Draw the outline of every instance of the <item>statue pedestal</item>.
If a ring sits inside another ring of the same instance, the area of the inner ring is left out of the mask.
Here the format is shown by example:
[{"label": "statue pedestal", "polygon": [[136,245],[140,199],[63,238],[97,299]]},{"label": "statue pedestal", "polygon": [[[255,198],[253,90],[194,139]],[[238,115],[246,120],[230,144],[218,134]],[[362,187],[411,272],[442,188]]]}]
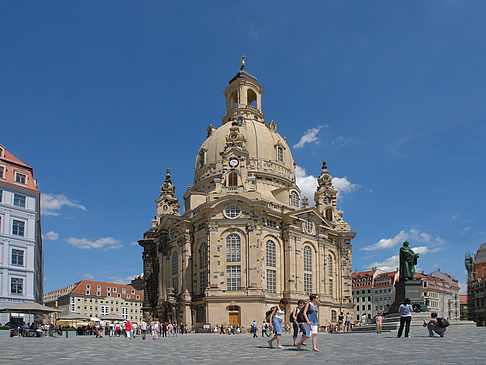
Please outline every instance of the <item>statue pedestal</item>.
[{"label": "statue pedestal", "polygon": [[398,281],[395,285],[395,298],[394,302],[391,307],[389,313],[394,313],[398,312],[398,308],[403,302],[405,298],[409,298],[412,305],[418,304],[422,307],[422,311],[427,311],[425,304],[420,292],[421,284],[421,280],[410,280],[406,281]]}]

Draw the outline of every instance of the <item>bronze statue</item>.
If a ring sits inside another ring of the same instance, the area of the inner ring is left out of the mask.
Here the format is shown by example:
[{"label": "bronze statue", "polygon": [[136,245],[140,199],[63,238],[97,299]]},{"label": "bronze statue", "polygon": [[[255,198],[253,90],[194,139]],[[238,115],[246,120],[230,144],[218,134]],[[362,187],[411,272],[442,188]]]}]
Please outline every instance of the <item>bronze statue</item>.
[{"label": "bronze statue", "polygon": [[399,276],[399,280],[402,281],[413,280],[415,275],[415,265],[417,264],[417,260],[420,255],[415,253],[412,249],[408,247],[410,242],[405,241],[400,249],[399,256],[400,271]]}]

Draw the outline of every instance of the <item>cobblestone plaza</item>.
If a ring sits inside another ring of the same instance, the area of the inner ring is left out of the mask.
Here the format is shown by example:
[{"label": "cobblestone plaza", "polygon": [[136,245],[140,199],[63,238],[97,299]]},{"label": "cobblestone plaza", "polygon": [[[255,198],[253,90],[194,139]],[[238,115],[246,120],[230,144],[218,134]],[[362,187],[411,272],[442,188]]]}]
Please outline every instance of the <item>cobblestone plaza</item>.
[{"label": "cobblestone plaza", "polygon": [[250,334],[231,335],[203,334],[194,334],[165,338],[154,341],[150,339],[144,341],[139,337],[131,341],[123,337],[107,338],[84,337],[66,338],[0,338],[0,364],[33,363],[39,364],[75,362],[80,363],[94,362],[127,363],[195,363],[202,364],[225,363],[275,363],[290,364],[305,363],[354,364],[358,363],[367,364],[484,364],[486,352],[484,345],[486,341],[486,329],[480,328],[449,327],[444,338],[428,338],[426,328],[412,328],[411,339],[398,339],[395,332],[387,332],[380,335],[375,333],[327,334],[319,334],[318,341],[319,353],[309,350],[309,344],[305,350],[299,352],[293,347],[291,334],[284,334],[282,344],[287,348],[283,350],[269,348],[266,339],[260,337],[253,339]]}]

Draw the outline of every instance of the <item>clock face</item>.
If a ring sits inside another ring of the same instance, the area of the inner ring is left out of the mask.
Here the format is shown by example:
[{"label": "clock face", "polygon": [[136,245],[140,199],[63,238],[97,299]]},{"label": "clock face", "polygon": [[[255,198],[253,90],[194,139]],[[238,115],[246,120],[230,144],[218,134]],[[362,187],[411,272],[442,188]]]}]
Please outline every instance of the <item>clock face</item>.
[{"label": "clock face", "polygon": [[239,162],[238,159],[234,158],[229,161],[230,166],[234,167],[238,166]]}]

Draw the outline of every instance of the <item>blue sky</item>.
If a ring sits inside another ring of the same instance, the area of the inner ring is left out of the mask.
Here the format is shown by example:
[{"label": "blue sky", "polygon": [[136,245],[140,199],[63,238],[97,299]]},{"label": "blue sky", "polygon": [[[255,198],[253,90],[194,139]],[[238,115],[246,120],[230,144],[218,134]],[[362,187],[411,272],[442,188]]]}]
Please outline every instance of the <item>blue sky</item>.
[{"label": "blue sky", "polygon": [[486,241],[485,209],[486,73],[486,3],[478,1],[422,1],[396,2],[336,1],[304,2],[284,1],[132,2],[122,1],[48,2],[2,2],[0,13],[1,54],[0,59],[0,142],[14,155],[33,166],[44,200],[45,291],[59,288],[84,278],[123,282],[142,271],[141,247],[133,244],[150,225],[166,168],[170,166],[179,198],[192,181],[195,158],[209,122],[218,127],[226,110],[222,91],[238,69],[241,55],[247,55],[247,70],[258,77],[264,88],[263,110],[267,120],[276,120],[279,133],[286,136],[299,169],[299,183],[308,195],[324,158],[341,191],[339,203],[357,236],[353,241],[353,269],[365,269],[371,266],[394,267],[398,246],[406,238],[422,253],[418,267],[428,272],[440,268],[465,282],[464,253]]}]

